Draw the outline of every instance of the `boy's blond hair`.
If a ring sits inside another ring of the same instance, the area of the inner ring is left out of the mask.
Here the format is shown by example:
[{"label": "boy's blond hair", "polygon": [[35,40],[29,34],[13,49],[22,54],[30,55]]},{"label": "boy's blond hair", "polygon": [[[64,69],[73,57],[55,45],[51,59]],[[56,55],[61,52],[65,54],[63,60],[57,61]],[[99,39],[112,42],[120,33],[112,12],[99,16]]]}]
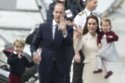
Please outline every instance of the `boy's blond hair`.
[{"label": "boy's blond hair", "polygon": [[17,42],[20,43],[24,48],[25,44],[25,41],[21,39],[16,39],[13,44],[14,47]]}]

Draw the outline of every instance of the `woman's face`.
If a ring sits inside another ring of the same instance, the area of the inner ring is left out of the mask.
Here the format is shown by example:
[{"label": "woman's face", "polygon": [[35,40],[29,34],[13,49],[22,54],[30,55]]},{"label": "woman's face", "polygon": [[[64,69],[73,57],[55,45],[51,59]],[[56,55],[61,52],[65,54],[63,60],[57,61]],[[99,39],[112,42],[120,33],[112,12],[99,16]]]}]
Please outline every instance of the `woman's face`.
[{"label": "woman's face", "polygon": [[97,28],[97,23],[95,19],[91,18],[88,20],[87,26],[88,28],[88,32],[93,34],[94,33],[96,32]]}]

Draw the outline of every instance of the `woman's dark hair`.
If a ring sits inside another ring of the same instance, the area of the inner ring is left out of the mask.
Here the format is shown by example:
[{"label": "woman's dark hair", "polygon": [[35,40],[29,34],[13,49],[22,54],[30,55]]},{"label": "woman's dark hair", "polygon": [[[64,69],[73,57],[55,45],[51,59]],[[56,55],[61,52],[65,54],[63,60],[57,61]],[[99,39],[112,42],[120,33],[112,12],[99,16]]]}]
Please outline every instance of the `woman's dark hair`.
[{"label": "woman's dark hair", "polygon": [[86,20],[85,27],[84,25],[83,31],[83,35],[87,33],[88,31],[88,27],[87,26],[89,18],[90,19],[95,19],[97,24],[97,30],[96,31],[98,35],[99,31],[99,28],[100,30],[99,25],[99,21],[97,17],[98,16],[92,15],[91,15],[87,17]]}]

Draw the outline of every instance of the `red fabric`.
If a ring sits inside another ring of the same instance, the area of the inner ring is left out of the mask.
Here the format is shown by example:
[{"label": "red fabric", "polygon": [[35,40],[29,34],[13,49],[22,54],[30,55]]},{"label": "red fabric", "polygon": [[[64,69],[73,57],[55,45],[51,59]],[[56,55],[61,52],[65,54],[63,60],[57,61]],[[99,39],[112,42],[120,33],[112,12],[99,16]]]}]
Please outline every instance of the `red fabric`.
[{"label": "red fabric", "polygon": [[[104,34],[105,34],[107,38],[107,43],[113,42],[114,41],[118,41],[118,36],[114,33],[116,32],[111,31],[104,33],[103,31],[99,33],[97,39],[97,46],[100,42],[101,44],[101,40]],[[113,36],[113,38],[108,38],[107,36]]]},{"label": "red fabric", "polygon": [[9,82],[7,83],[23,83],[23,81],[21,77],[18,77],[12,74],[10,74],[9,77]]}]

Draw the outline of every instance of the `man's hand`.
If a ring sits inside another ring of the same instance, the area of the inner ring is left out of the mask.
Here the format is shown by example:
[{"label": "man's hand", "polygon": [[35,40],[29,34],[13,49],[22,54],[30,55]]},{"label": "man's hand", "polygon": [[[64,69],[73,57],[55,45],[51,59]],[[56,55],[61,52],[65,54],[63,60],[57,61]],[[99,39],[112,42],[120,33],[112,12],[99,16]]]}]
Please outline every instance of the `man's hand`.
[{"label": "man's hand", "polygon": [[81,61],[81,59],[79,53],[77,53],[79,52],[75,53],[74,60],[75,62],[80,63]]},{"label": "man's hand", "polygon": [[21,59],[23,55],[23,52],[19,52],[18,54],[18,58]]},{"label": "man's hand", "polygon": [[66,30],[66,22],[64,18],[64,16],[61,16],[60,18],[59,29],[60,30],[63,32],[67,31]]},{"label": "man's hand", "polygon": [[33,59],[34,63],[39,64],[39,63],[42,59],[42,57],[36,52],[34,52],[33,55]]}]

